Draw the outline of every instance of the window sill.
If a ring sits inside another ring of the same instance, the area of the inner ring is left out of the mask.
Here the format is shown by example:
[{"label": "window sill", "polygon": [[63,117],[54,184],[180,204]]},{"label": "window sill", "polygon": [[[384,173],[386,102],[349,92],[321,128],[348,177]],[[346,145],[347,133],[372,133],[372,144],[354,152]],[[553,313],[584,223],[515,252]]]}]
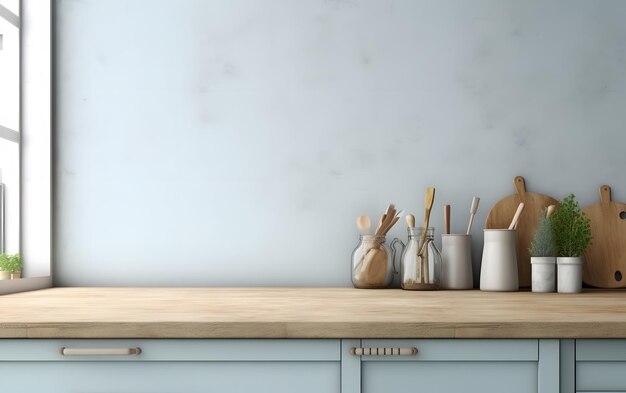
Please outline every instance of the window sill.
[{"label": "window sill", "polygon": [[0,295],[21,292],[30,291],[48,288],[52,287],[52,280],[51,276],[46,276],[44,277],[30,277],[13,280],[0,280]]}]

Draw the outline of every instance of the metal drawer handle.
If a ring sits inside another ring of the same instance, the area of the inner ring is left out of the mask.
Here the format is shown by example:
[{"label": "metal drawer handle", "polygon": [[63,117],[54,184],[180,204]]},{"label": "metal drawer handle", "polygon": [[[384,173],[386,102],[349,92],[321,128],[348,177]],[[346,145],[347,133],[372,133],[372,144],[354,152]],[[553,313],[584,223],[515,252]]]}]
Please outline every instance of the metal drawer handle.
[{"label": "metal drawer handle", "polygon": [[416,347],[397,348],[382,348],[360,347],[358,348],[354,347],[350,349],[351,354],[358,356],[412,356],[417,355],[418,351]]},{"label": "metal drawer handle", "polygon": [[135,356],[141,354],[142,350],[138,347],[122,348],[73,348],[61,347],[60,350],[60,354],[64,356]]}]

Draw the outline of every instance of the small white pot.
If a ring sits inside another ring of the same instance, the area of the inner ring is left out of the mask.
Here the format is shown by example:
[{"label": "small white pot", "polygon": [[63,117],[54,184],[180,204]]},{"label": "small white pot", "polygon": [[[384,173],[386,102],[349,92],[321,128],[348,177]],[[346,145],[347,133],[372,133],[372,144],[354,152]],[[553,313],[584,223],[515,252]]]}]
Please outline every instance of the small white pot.
[{"label": "small white pot", "polygon": [[6,271],[0,271],[0,280],[10,280],[11,277],[9,276],[11,275],[10,272]]},{"label": "small white pot", "polygon": [[10,278],[12,279],[10,280],[20,279],[21,277],[21,271],[19,272],[11,273]]},{"label": "small white pot", "polygon": [[557,257],[558,276],[558,293],[578,293],[582,291],[582,281],[583,257]]},{"label": "small white pot", "polygon": [[554,292],[556,285],[556,257],[531,257],[532,275],[532,292]]}]

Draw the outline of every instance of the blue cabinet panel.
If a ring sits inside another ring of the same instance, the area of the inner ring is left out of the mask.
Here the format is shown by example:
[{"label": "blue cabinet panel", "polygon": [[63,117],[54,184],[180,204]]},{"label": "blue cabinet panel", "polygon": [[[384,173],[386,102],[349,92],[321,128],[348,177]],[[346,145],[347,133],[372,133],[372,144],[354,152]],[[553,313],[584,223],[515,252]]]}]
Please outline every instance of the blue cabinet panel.
[{"label": "blue cabinet panel", "polygon": [[338,362],[99,362],[70,361],[72,362],[22,362],[0,363],[0,376],[3,392],[22,393],[74,393],[202,393],[213,392],[244,393],[256,392],[267,393],[340,393],[340,368]]},{"label": "blue cabinet panel", "polygon": [[469,392],[492,393],[537,393],[537,364],[532,362],[472,362],[468,361],[454,362],[381,362],[374,361],[364,363],[362,368],[363,382],[363,393],[412,392],[426,392],[449,393]]},{"label": "blue cabinet panel", "polygon": [[576,391],[626,391],[626,340],[606,339],[585,339],[583,340],[576,340]]},{"label": "blue cabinet panel", "polygon": [[362,356],[362,392],[367,393],[381,393],[394,391],[411,392],[423,392],[454,393],[468,391],[486,393],[538,393],[538,373],[539,345],[537,340],[433,340],[362,340],[362,346],[369,348],[417,348],[417,353],[413,356]]},{"label": "blue cabinet panel", "polygon": [[[28,339],[24,340],[0,340],[0,379],[2,383],[2,392],[23,393],[43,392],[48,393],[200,393],[210,392],[247,393],[251,392],[284,393],[298,392],[313,393],[341,393],[341,340],[58,340]],[[62,348],[77,350],[89,350],[91,354],[78,356],[65,356],[60,353]],[[133,348],[129,355],[104,355],[102,351],[123,350]],[[134,348],[140,348],[140,354],[134,355]]]}]

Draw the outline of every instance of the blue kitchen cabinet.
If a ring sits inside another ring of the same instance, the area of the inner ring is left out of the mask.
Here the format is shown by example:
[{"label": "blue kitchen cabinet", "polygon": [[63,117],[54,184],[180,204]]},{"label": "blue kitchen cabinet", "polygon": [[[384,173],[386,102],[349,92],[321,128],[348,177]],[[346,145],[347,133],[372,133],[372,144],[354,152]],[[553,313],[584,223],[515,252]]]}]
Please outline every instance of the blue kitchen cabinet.
[{"label": "blue kitchen cabinet", "polygon": [[[568,384],[559,383],[559,375],[568,374],[560,370],[563,350],[559,340],[441,339],[375,339],[318,340],[230,339],[124,339],[73,340],[59,339],[0,339],[0,377],[2,381],[2,392],[21,393],[41,392],[54,393],[158,393],[240,392],[373,393],[396,391],[445,393],[463,391],[474,392],[543,393],[574,392],[562,388]],[[397,356],[397,348],[416,348],[417,353],[407,356]],[[609,386],[620,387],[620,376],[613,376],[616,383]],[[371,355],[376,351],[394,355]],[[357,350],[368,352],[360,356]]]},{"label": "blue kitchen cabinet", "polygon": [[576,388],[577,392],[585,392],[589,391],[598,392],[626,392],[626,340],[606,339],[585,339],[581,340],[576,340]]},{"label": "blue kitchen cabinet", "polygon": [[[492,393],[558,393],[559,385],[558,356],[551,361],[551,356],[558,348],[558,340],[479,340],[448,339],[444,340],[362,340],[361,347],[366,354],[361,357],[362,393],[383,393],[392,391],[454,393],[465,391]],[[397,348],[403,348],[406,353],[413,347],[417,351],[415,355],[401,356],[388,354],[397,352]],[[548,358],[540,362],[540,351]],[[387,353],[387,355],[367,355],[367,353]]]},{"label": "blue kitchen cabinet", "polygon": [[243,393],[255,392],[290,393],[294,392],[317,393],[340,393],[340,340],[0,340],[0,376],[3,392],[20,393],[44,392],[49,393],[188,393],[224,392]]}]

